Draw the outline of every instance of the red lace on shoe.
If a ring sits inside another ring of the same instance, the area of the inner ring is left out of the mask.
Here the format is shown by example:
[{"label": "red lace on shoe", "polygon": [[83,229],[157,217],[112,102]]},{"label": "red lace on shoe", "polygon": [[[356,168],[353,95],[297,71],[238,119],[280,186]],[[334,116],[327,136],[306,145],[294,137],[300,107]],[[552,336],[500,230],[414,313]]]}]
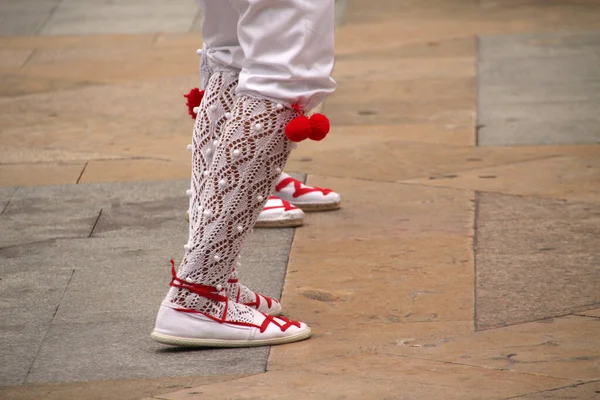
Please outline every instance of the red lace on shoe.
[{"label": "red lace on shoe", "polygon": [[244,305],[256,308],[257,309],[259,308],[261,301],[261,297],[265,299],[269,308],[271,308],[273,301],[274,300],[266,296],[262,296],[256,293],[255,292],[256,300],[257,301],[248,303],[243,303]]},{"label": "red lace on shoe", "polygon": [[303,188],[301,182],[291,177],[287,177],[277,184],[275,188],[276,191],[280,191],[291,183],[295,184],[294,185],[294,190],[293,197],[296,198],[305,194],[314,192],[319,191],[325,196],[333,191],[329,189],[325,189],[317,187],[312,187],[306,186]]},{"label": "red lace on shoe", "polygon": [[[263,296],[257,293],[254,293],[256,300],[255,302],[245,303],[241,303],[247,306],[258,308],[260,304],[260,298],[263,297],[266,301],[268,307],[271,308],[272,305],[274,300],[266,296]],[[228,283],[233,284],[239,283],[239,279],[229,278]],[[236,298],[236,302],[239,303],[239,301],[241,294],[241,288],[238,287],[237,295]]]},{"label": "red lace on shoe", "polygon": [[276,199],[281,201],[283,205],[279,206],[264,207],[263,210],[264,211],[273,209],[284,208],[284,211],[289,211],[297,208],[286,201],[275,196],[270,196],[269,200],[271,200]]},{"label": "red lace on shoe", "polygon": [[[260,327],[260,332],[263,333],[267,328],[270,323],[272,323],[279,327],[282,332],[285,332],[289,327],[294,326],[300,328],[300,322],[296,321],[293,321],[281,316],[277,317],[272,316],[267,314],[264,314],[266,318],[265,319]],[[275,318],[282,320],[286,323],[281,325]]]},{"label": "red lace on shoe", "polygon": [[[225,321],[225,317],[227,313],[228,297],[218,294],[219,290],[215,287],[189,282],[178,277],[176,273],[174,260],[170,260],[172,267],[171,274],[172,272],[172,279],[169,286],[185,289],[193,293],[205,298],[225,303],[222,317],[220,319],[204,313],[200,313],[216,321],[223,322]],[[188,309],[180,309],[180,311],[186,310]]]},{"label": "red lace on shoe", "polygon": [[[226,320],[228,297],[220,295],[216,287],[209,286],[195,283],[188,282],[177,277],[176,273],[174,260],[170,260],[172,267],[172,279],[170,285],[179,288],[183,288],[202,297],[218,301],[225,302],[224,312],[221,318],[218,318],[200,311],[184,308],[175,308],[176,311],[198,314],[201,314],[217,322],[259,328],[261,333],[265,331],[270,323],[272,323],[279,327],[282,332],[285,332],[289,327],[294,326],[300,328],[300,322],[296,321],[292,321],[284,317],[276,317],[285,322],[282,326],[274,317],[259,311],[266,318],[260,326],[253,324]],[[229,282],[237,283],[238,279],[230,279]],[[270,299],[265,297],[270,307]]]}]

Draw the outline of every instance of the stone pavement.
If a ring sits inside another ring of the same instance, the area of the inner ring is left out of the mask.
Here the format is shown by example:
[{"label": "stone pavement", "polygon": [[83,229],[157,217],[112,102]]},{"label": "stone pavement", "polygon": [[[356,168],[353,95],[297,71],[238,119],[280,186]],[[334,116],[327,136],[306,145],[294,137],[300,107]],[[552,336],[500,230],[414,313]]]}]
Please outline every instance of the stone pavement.
[{"label": "stone pavement", "polygon": [[191,124],[183,107],[182,94],[197,84],[199,16],[191,0],[141,2],[86,0],[0,0],[0,311],[0,398],[19,399],[591,399],[600,397],[600,193],[600,5],[597,1],[465,0],[338,0],[335,77],[340,87],[323,105],[334,126],[331,136],[321,143],[304,143],[293,153],[287,170],[305,174],[309,183],[333,188],[345,198],[342,211],[309,214],[304,227],[294,230],[256,230],[245,250],[243,276],[250,285],[281,298],[288,315],[307,322],[316,334],[307,342],[262,349],[183,351],[163,348],[148,339],[156,309],[168,285],[168,259],[179,257],[186,233],[184,191],[189,172],[188,144]]}]

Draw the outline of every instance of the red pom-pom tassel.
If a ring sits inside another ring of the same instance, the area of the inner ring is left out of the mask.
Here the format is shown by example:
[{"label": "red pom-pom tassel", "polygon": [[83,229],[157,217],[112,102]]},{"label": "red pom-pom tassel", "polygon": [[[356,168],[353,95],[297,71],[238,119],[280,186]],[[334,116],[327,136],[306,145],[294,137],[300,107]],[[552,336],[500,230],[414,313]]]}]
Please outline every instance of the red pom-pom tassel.
[{"label": "red pom-pom tassel", "polygon": [[308,118],[304,115],[300,115],[291,120],[287,125],[285,129],[285,133],[289,140],[295,142],[299,142],[304,140],[308,138],[312,131],[312,127]]},{"label": "red pom-pom tassel", "polygon": [[194,108],[199,107],[201,102],[204,95],[204,91],[197,88],[192,88],[189,93],[183,96],[187,99],[186,106],[187,106],[189,115],[194,119],[196,118],[197,114],[194,110]]},{"label": "red pom-pom tassel", "polygon": [[303,108],[298,104],[294,104],[291,108],[295,110],[299,115],[288,123],[285,130],[286,135],[288,139],[294,142],[299,142],[309,138],[312,140],[319,141],[326,137],[330,130],[330,123],[327,117],[322,114],[315,114],[308,118],[304,114]]},{"label": "red pom-pom tassel", "polygon": [[311,127],[311,131],[308,137],[312,140],[319,141],[326,137],[330,130],[330,123],[328,119],[325,115],[316,113],[312,115],[309,120]]}]

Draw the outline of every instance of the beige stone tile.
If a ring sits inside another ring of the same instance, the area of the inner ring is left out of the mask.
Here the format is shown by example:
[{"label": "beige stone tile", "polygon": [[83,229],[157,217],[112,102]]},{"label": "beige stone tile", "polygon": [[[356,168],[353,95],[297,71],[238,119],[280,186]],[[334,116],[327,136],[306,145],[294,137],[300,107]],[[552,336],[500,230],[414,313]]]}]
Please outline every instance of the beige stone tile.
[{"label": "beige stone tile", "polygon": [[18,68],[22,66],[27,60],[31,55],[33,51],[28,49],[0,49],[0,68]]},{"label": "beige stone tile", "polygon": [[276,371],[228,382],[181,391],[160,397],[169,400],[178,400],[200,398],[227,399],[313,399],[336,398],[353,399],[462,399],[481,399],[482,393],[491,398],[503,398],[535,391],[545,390],[569,384],[568,380],[522,374],[400,357],[366,354],[361,356],[341,357],[319,363],[309,363],[298,368],[294,371]]},{"label": "beige stone tile", "polygon": [[[63,90],[76,88],[89,85],[89,83],[62,79],[49,78],[4,74],[0,73],[0,98],[7,98],[11,100],[17,96],[24,96],[44,92],[53,92]],[[10,117],[15,118],[14,114]]]},{"label": "beige stone tile", "polygon": [[271,354],[270,368],[286,368],[304,360],[360,353],[386,346],[393,346],[408,339],[465,334],[473,332],[473,263],[471,238],[473,222],[473,194],[469,192],[416,190],[398,184],[308,175],[308,184],[335,188],[343,197],[343,208],[336,212],[307,214],[305,225],[296,232],[288,266],[288,273],[283,295],[283,305],[288,316],[306,321],[315,333],[315,339],[292,347],[274,348]]},{"label": "beige stone tile", "polygon": [[540,392],[517,397],[516,399],[527,400],[539,400],[548,399],[565,400],[576,399],[581,400],[590,399],[588,400],[598,399],[600,392],[600,381],[594,381],[596,382],[580,383],[566,388]]},{"label": "beige stone tile", "polygon": [[577,380],[600,379],[600,319],[575,316],[564,317],[512,326],[504,328],[478,332],[471,335],[459,336],[436,342],[416,342],[422,347],[389,347],[389,352],[396,352],[417,357],[505,370]]},{"label": "beige stone tile", "polygon": [[[196,73],[198,69],[198,58],[196,54],[188,49],[172,48],[146,48],[137,50],[132,50],[121,56],[114,56],[122,51],[111,49],[104,51],[98,50],[98,56],[93,56],[93,52],[84,51],[90,56],[86,58],[74,58],[73,51],[67,51],[64,59],[59,55],[45,56],[55,61],[38,63],[30,62],[20,69],[12,71],[13,74],[28,76],[63,79],[67,78],[72,80],[96,82],[117,82],[143,80],[168,76],[186,75]],[[103,53],[106,57],[101,57]]]},{"label": "beige stone tile", "polygon": [[0,186],[13,186],[46,185],[72,184],[76,183],[84,167],[85,163],[81,162],[77,163],[59,163],[23,164],[0,164]]},{"label": "beige stone tile", "polygon": [[108,156],[103,154],[97,153],[74,152],[57,149],[49,149],[41,147],[30,146],[8,146],[0,145],[0,160],[5,164],[34,163],[47,163],[60,162],[65,163],[80,162],[84,162],[95,159],[120,158],[117,156]]},{"label": "beige stone tile", "polygon": [[[539,159],[564,153],[569,149],[551,146],[531,147],[482,147],[450,146],[443,144],[413,142],[404,140],[404,134],[410,140],[412,135],[419,135],[417,130],[400,126],[396,135],[392,128],[385,130],[369,126],[360,129],[334,125],[329,136],[321,142],[305,141],[291,154],[287,169],[291,171],[300,171],[335,176],[388,181],[400,181],[416,179],[413,183],[443,186],[455,179],[461,170],[475,170],[479,168]],[[468,140],[468,131],[461,126],[448,125],[453,129],[441,129],[437,132],[431,132],[428,140],[433,141],[436,134],[443,136],[450,131],[457,132],[462,141]]]},{"label": "beige stone tile", "polygon": [[590,154],[551,157],[534,160],[453,173],[447,178],[442,177],[434,180],[424,178],[407,181],[417,184],[496,192],[506,194],[543,197],[577,201],[596,202],[600,201],[600,146],[590,145],[588,149]]},{"label": "beige stone tile", "polygon": [[137,400],[146,396],[155,396],[159,397],[164,393],[170,393],[176,390],[180,390],[198,386],[228,381],[245,377],[242,375],[216,375],[208,377],[180,377],[140,379],[106,380],[74,383],[28,384],[2,387],[1,392],[7,399],[16,400],[30,400],[34,399],[55,400],[114,400],[117,392],[119,400]]},{"label": "beige stone tile", "polygon": [[429,78],[466,78],[475,76],[476,61],[474,56],[448,58],[408,58],[400,50],[398,55],[372,53],[365,57],[340,57],[336,59],[333,77],[338,81],[347,79],[374,80],[383,80],[387,81],[395,79],[406,80]]},{"label": "beige stone tile", "polygon": [[338,80],[338,89],[327,99],[324,110],[333,125],[390,125],[404,123],[412,124],[417,123],[458,124],[474,125],[476,104],[475,97],[475,83],[474,78],[423,78],[409,80],[380,78],[372,80],[342,79]]},{"label": "beige stone tile", "polygon": [[24,36],[0,37],[0,48],[5,49],[49,49],[70,48],[109,47],[127,47],[140,49],[153,46],[157,38],[157,34],[109,34],[105,35],[68,35],[51,37],[43,36]]},{"label": "beige stone tile", "polygon": [[159,180],[185,179],[190,177],[190,164],[159,160],[152,160],[138,159],[135,160],[90,161],[81,177],[80,183],[115,182],[127,182],[136,181]]},{"label": "beige stone tile", "polygon": [[195,54],[195,52],[198,48],[202,48],[203,42],[201,34],[198,32],[191,32],[187,33],[162,33],[158,35],[155,43],[155,47],[162,48],[167,48],[182,47],[186,49],[186,51],[190,51]]}]

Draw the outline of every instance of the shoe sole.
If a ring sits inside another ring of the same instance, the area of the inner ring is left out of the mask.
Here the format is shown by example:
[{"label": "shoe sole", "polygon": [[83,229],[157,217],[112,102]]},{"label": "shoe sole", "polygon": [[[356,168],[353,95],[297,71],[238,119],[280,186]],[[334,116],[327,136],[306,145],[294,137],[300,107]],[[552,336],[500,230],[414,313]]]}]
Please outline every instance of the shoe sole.
[{"label": "shoe sole", "polygon": [[256,228],[273,228],[294,227],[298,227],[303,225],[303,218],[298,219],[274,220],[268,221],[270,220],[262,221],[257,221],[254,226]]},{"label": "shoe sole", "polygon": [[319,203],[305,204],[299,204],[297,203],[293,204],[293,205],[307,212],[325,211],[329,211],[336,210],[341,208],[341,202],[336,202],[338,203],[317,204]]},{"label": "shoe sole", "polygon": [[267,339],[261,340],[249,340],[245,341],[239,340],[200,339],[171,336],[155,332],[151,332],[151,338],[156,341],[163,344],[182,347],[202,347],[223,348],[246,347],[252,347],[278,345],[295,342],[307,339],[311,336],[312,331],[308,327],[307,330],[294,335],[280,338]]}]

